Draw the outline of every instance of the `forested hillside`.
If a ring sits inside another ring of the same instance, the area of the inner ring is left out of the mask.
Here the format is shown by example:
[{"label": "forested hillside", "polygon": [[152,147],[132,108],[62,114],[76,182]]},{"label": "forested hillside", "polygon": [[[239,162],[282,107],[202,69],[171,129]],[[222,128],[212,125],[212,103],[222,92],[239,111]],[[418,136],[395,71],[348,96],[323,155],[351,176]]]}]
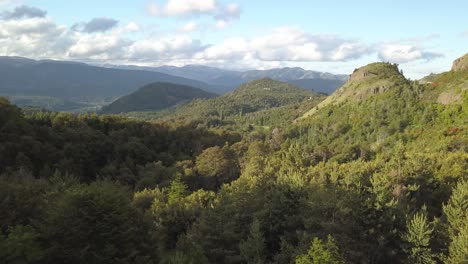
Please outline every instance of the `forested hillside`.
[{"label": "forested hillside", "polygon": [[216,96],[216,95],[194,87],[169,83],[163,83],[159,82],[146,85],[145,86],[130,94],[122,97],[118,99],[109,105],[105,106],[101,111],[101,113],[111,114],[112,113],[117,114],[122,113],[143,111],[144,112],[161,110],[179,104],[185,103],[198,98],[211,98]]},{"label": "forested hillside", "polygon": [[179,108],[173,113],[166,116],[173,118],[174,117],[178,118],[191,119],[213,117],[222,120],[228,117],[237,116],[242,116],[246,114],[297,103],[301,103],[307,100],[315,100],[324,96],[323,95],[297,87],[288,83],[276,81],[268,78],[264,78],[241,85],[235,90],[225,95],[207,100],[195,100]]},{"label": "forested hillside", "polygon": [[370,263],[468,263],[468,71],[464,65],[466,56],[455,63],[452,70],[438,75],[425,82],[411,81],[405,78],[396,64],[375,63],[356,69],[346,84],[327,98],[287,84],[267,79],[251,82],[224,96],[205,100],[198,100],[177,109],[176,113],[148,122],[109,115],[24,112],[3,98],[0,102],[0,259],[5,263]]}]

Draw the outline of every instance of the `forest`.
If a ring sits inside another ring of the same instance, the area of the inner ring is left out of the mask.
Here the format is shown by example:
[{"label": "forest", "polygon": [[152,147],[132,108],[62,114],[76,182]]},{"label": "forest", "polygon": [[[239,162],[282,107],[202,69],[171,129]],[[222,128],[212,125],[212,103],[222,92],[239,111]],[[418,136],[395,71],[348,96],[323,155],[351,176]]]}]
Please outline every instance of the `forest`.
[{"label": "forest", "polygon": [[[159,113],[132,113],[127,115],[79,114],[22,109],[0,97],[0,263],[184,263],[191,264],[214,263],[294,263],[298,264],[379,263],[468,263],[468,68],[454,69],[436,76],[426,83],[406,79],[396,64],[376,63],[357,69],[346,84],[329,97],[265,79],[242,86],[231,94],[210,99],[199,99],[170,111]],[[276,93],[275,86],[286,90]]]}]

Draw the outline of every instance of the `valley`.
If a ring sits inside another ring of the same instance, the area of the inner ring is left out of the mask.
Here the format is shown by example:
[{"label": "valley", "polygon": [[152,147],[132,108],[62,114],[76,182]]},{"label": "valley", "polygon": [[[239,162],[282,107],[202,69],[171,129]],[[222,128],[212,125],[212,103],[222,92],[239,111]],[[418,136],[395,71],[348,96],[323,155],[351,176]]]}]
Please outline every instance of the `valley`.
[{"label": "valley", "polygon": [[[419,80],[408,80],[396,64],[379,62],[357,68],[341,86],[329,95],[297,86],[290,82],[264,77],[246,82],[222,95],[212,93],[198,79],[195,83],[177,76],[172,83],[166,79],[142,85],[134,90],[122,87],[107,95],[98,90],[82,89],[78,95],[122,96],[103,108],[77,114],[33,108],[21,108],[4,98],[0,99],[0,211],[4,212],[0,218],[0,258],[10,263],[15,259],[29,263],[114,263],[118,258],[118,263],[464,263],[468,254],[468,76],[468,54],[456,59],[451,70]],[[39,97],[37,101],[45,100],[63,108],[47,97]],[[32,98],[24,104],[36,104]],[[153,73],[135,71],[148,76]]]}]

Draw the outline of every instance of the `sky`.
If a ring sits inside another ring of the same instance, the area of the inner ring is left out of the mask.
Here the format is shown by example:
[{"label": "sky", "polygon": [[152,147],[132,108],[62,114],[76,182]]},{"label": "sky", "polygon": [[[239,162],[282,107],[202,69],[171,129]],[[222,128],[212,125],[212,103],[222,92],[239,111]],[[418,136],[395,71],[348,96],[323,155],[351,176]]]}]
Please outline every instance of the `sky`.
[{"label": "sky", "polygon": [[468,1],[456,0],[434,1],[413,0],[373,1],[363,0],[343,1],[289,0],[285,1],[267,0],[91,0],[70,1],[49,0],[0,0],[0,56],[19,56],[37,59],[51,59],[80,61],[95,64],[122,64],[147,66],[199,64],[237,70],[266,69],[281,67],[300,67],[310,70],[346,74],[359,67],[375,61],[398,63],[406,76],[413,79],[421,78],[425,75],[449,70],[453,60],[468,52]]}]

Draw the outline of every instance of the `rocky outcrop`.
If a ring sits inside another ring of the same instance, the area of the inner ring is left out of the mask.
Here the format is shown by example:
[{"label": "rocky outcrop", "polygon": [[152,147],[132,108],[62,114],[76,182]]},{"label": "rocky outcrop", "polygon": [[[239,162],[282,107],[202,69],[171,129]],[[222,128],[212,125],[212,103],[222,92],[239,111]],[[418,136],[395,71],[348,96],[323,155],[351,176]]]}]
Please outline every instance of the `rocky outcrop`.
[{"label": "rocky outcrop", "polygon": [[462,102],[462,98],[461,95],[453,92],[448,91],[450,92],[442,92],[437,99],[437,101],[438,103],[447,105],[448,104],[455,104],[460,103]]},{"label": "rocky outcrop", "polygon": [[368,69],[364,68],[358,68],[360,69],[355,69],[353,73],[350,75],[349,80],[350,82],[357,81],[362,81],[376,75],[376,74],[369,71]]},{"label": "rocky outcrop", "polygon": [[463,56],[457,59],[453,62],[452,71],[468,71],[468,53]]}]

